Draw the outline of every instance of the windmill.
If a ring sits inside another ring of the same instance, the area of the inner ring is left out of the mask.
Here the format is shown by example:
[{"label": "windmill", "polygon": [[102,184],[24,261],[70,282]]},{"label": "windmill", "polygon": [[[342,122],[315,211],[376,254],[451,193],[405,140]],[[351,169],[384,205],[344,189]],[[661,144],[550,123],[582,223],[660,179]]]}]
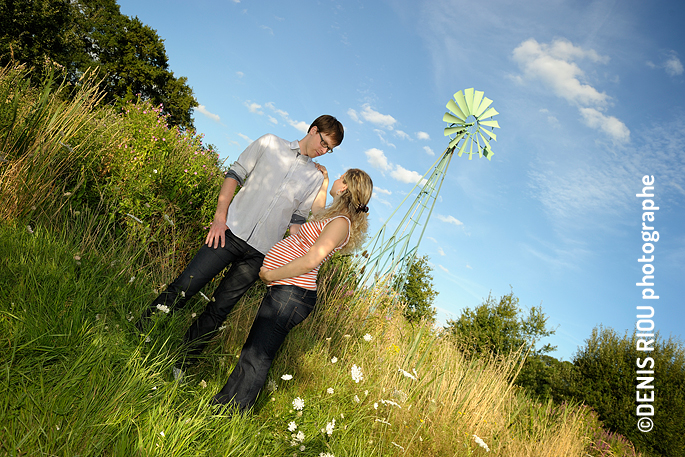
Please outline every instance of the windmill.
[{"label": "windmill", "polygon": [[[362,254],[358,255],[357,260],[362,272],[361,284],[369,285],[379,280],[402,283],[406,278],[433,210],[451,160],[455,153],[459,158],[466,153],[470,161],[476,153],[479,158],[485,157],[490,161],[494,154],[490,145],[491,140],[496,140],[495,128],[500,128],[498,122],[492,118],[499,113],[491,106],[492,100],[484,96],[484,92],[471,88],[455,93],[446,106],[449,111],[443,115],[443,121],[449,124],[444,130],[444,135],[450,138],[448,146],[440,157],[415,185],[371,240],[365,244]],[[394,232],[390,234],[393,218],[420,186],[420,190]]]}]

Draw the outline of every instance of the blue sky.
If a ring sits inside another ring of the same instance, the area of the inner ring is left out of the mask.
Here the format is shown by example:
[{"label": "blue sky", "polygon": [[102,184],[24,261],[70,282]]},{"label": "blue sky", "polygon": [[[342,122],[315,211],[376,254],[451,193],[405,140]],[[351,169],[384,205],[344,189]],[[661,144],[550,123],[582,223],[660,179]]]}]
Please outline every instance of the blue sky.
[{"label": "blue sky", "polygon": [[685,103],[685,31],[685,3],[678,1],[493,1],[482,3],[451,0],[337,1],[315,2],[220,0],[119,0],[122,13],[138,17],[163,37],[173,72],[187,77],[200,105],[194,114],[196,127],[231,163],[251,141],[268,132],[290,140],[301,139],[309,123],[320,114],[334,114],[347,128],[344,143],[321,161],[335,178],[351,167],[363,168],[373,176],[376,191],[370,205],[372,235],[447,146],[442,118],[447,101],[459,90],[473,87],[493,99],[499,123],[492,161],[454,157],[419,252],[431,256],[440,321],[457,317],[461,308],[478,306],[489,293],[499,297],[513,289],[523,307],[542,306],[557,334],[547,341],[559,347],[553,355],[567,361],[599,324],[624,332],[634,329],[641,293],[642,217],[642,175],[654,175],[657,210],[653,225],[660,234],[653,261],[656,293],[654,322],[662,335],[683,339],[685,247]]}]

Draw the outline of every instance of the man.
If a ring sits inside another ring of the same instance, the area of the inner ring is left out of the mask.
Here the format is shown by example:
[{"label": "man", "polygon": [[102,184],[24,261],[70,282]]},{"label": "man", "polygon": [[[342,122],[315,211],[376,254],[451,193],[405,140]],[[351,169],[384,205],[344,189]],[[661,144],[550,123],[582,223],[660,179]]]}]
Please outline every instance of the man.
[{"label": "man", "polygon": [[[343,141],[344,131],[342,124],[333,116],[323,115],[314,120],[303,140],[290,142],[270,134],[264,135],[249,145],[232,165],[227,173],[219,195],[217,209],[205,243],[178,278],[171,283],[152,303],[143,316],[143,321],[162,304],[170,309],[184,307],[187,301],[226,267],[231,265],[204,311],[186,332],[184,339],[189,345],[189,363],[202,352],[213,332],[218,329],[241,297],[256,281],[265,255],[283,236],[289,225],[291,232],[295,232],[306,221],[313,204],[323,206],[328,182],[327,170],[311,160],[331,151]],[[179,368],[173,368],[176,379],[183,374]],[[323,188],[323,204],[317,198]],[[234,197],[238,184],[242,188]]]}]

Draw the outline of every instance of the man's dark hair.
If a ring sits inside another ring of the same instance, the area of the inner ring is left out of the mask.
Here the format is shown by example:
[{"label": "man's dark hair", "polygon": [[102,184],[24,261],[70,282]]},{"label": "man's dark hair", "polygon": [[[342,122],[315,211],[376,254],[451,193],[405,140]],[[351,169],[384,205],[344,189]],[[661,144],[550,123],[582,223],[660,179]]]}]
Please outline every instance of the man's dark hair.
[{"label": "man's dark hair", "polygon": [[329,135],[334,143],[336,143],[330,147],[338,146],[342,143],[344,135],[344,129],[342,124],[334,117],[330,115],[322,115],[313,121],[308,131],[316,126],[320,133]]}]

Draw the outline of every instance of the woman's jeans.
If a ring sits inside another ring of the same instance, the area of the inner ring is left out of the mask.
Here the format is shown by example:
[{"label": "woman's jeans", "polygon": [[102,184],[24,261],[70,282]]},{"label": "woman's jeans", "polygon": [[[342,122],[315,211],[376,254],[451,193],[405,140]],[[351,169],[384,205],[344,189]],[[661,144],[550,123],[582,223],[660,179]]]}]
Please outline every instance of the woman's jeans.
[{"label": "woman's jeans", "polygon": [[277,285],[269,287],[267,293],[262,302],[245,344],[242,349],[239,359],[226,384],[214,398],[215,403],[236,405],[240,411],[244,411],[253,406],[260,391],[266,380],[269,369],[276,354],[290,330],[304,320],[312,311],[316,303],[316,291],[289,285]]},{"label": "woman's jeans", "polygon": [[204,244],[179,277],[170,284],[152,303],[148,312],[154,312],[157,305],[167,305],[171,310],[183,308],[187,301],[230,264],[230,267],[213,294],[213,298],[207,305],[203,313],[193,323],[186,333],[184,339],[189,344],[188,357],[190,362],[201,353],[218,328],[222,325],[227,316],[242,296],[259,278],[259,271],[264,259],[264,255],[233,234],[229,229],[225,231],[225,246],[215,248]]}]

